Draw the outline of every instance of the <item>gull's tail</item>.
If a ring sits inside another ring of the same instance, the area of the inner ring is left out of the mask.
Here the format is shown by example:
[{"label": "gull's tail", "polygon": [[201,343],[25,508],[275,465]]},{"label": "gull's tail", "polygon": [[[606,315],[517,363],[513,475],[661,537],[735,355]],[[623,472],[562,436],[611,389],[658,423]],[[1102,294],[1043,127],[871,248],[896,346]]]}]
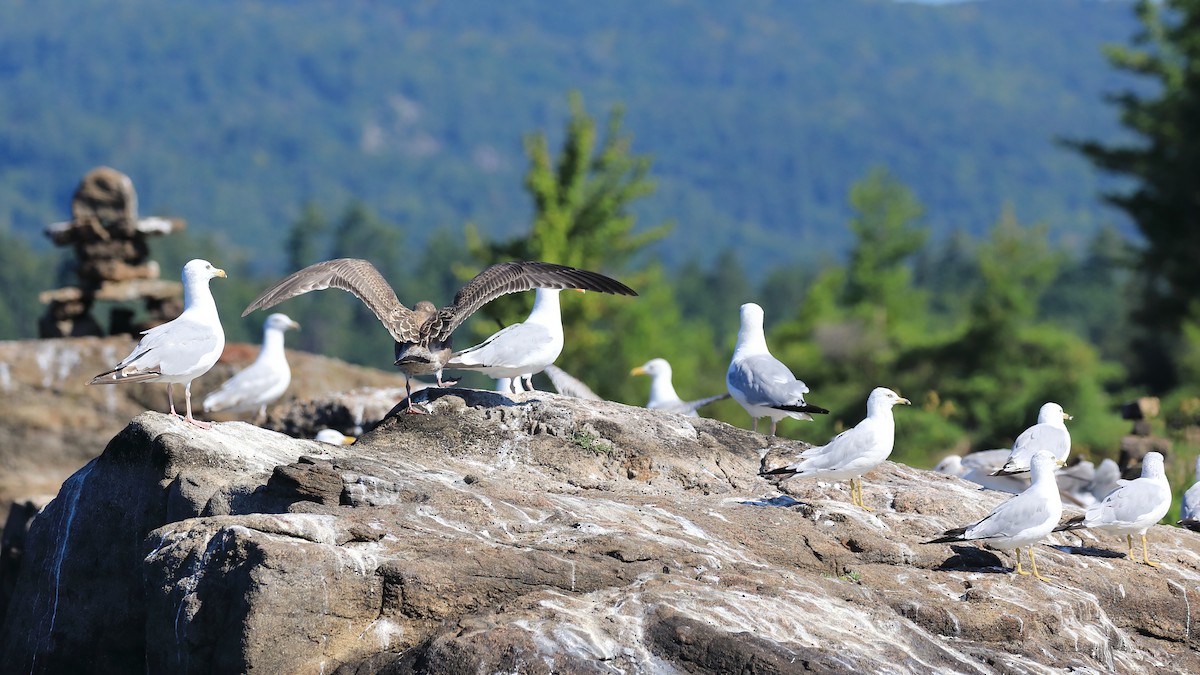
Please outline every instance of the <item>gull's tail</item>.
[{"label": "gull's tail", "polygon": [[1087,526],[1084,524],[1085,516],[1076,516],[1060,524],[1054,528],[1053,532],[1068,531],[1083,528]]},{"label": "gull's tail", "polygon": [[829,414],[829,410],[823,408],[812,404],[805,403],[801,405],[776,405],[768,406],[774,409],[791,412],[802,413]]},{"label": "gull's tail", "polygon": [[1024,467],[1014,466],[1007,463],[990,474],[992,476],[1009,476],[1024,473],[1028,473],[1031,469],[1028,467]]},{"label": "gull's tail", "polygon": [[799,470],[789,465],[766,471],[760,471],[759,476],[779,476],[788,477],[798,474]]},{"label": "gull's tail", "polygon": [[1194,518],[1188,518],[1177,521],[1177,524],[1182,527],[1194,531],[1200,531],[1200,519]]},{"label": "gull's tail", "polygon": [[945,531],[942,536],[932,540],[921,542],[923,544],[954,543],[955,542],[967,541],[963,536],[968,527],[961,527],[954,529]]}]

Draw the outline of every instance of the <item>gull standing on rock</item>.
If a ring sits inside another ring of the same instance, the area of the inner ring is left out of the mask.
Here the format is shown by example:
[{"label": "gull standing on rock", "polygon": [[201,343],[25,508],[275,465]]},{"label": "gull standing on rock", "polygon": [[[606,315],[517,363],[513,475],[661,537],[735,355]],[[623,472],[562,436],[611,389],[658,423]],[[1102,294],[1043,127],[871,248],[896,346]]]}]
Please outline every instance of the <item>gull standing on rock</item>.
[{"label": "gull standing on rock", "polygon": [[[1060,531],[1084,528],[1101,530],[1128,537],[1128,559],[1158,568],[1159,564],[1149,559],[1146,535],[1147,530],[1165,516],[1172,502],[1171,488],[1165,475],[1163,455],[1152,450],[1143,457],[1141,476],[1116,488],[1101,501],[1089,507],[1084,516],[1078,516],[1057,527],[1053,531]],[[1133,553],[1132,534],[1140,534],[1143,547],[1143,560],[1137,561]]]},{"label": "gull standing on rock", "polygon": [[630,370],[630,376],[648,375],[652,378],[649,399],[645,407],[654,410],[662,410],[681,414],[691,417],[698,417],[698,409],[710,403],[731,397],[729,393],[722,394],[693,401],[684,401],[677,394],[672,383],[672,370],[669,362],[661,358],[654,358],[643,365]]},{"label": "gull standing on rock", "polygon": [[257,418],[265,419],[267,406],[282,396],[290,384],[291,376],[284,345],[284,333],[289,329],[300,330],[300,325],[283,313],[272,313],[264,322],[262,346],[256,359],[252,364],[235,374],[217,389],[206,396],[203,405],[204,412],[222,411],[241,412],[257,411]]},{"label": "gull standing on rock", "polygon": [[493,334],[480,344],[454,353],[444,367],[451,369],[474,370],[494,378],[509,378],[508,389],[515,394],[520,389],[532,389],[531,377],[535,374],[541,372],[558,358],[564,346],[564,338],[559,298],[561,289],[537,288],[532,309],[526,321],[508,326]]},{"label": "gull standing on rock", "polygon": [[752,417],[752,429],[757,432],[758,417],[771,417],[771,436],[775,435],[778,421],[784,417],[811,421],[810,413],[827,414],[829,410],[804,402],[804,394],[810,390],[805,383],[797,378],[784,364],[773,357],[768,350],[763,329],[763,309],[755,303],[745,303],[740,308],[741,323],[733,356],[727,374],[726,382],[729,393]]},{"label": "gull standing on rock", "polygon": [[207,372],[216,362],[223,351],[225,339],[215,302],[209,288],[209,280],[215,277],[226,278],[226,273],[205,260],[193,259],[184,266],[182,274],[184,309],[177,318],[143,332],[143,336],[131,353],[111,370],[96,376],[88,384],[116,384],[128,382],[166,382],[171,415],[177,415],[173,401],[173,383],[184,383],[185,389],[186,422],[207,430],[211,425],[193,418],[190,400],[190,385],[193,380]]},{"label": "gull standing on rock", "polygon": [[1179,525],[1194,531],[1200,531],[1200,456],[1196,462],[1196,481],[1184,494],[1182,498]]},{"label": "gull standing on rock", "polygon": [[841,433],[824,446],[810,448],[801,453],[797,462],[762,474],[789,478],[793,476],[824,478],[830,480],[850,480],[852,502],[868,511],[874,510],[865,505],[862,494],[861,476],[877,467],[888,458],[894,447],[895,424],[892,409],[895,404],[910,404],[909,400],[884,387],[876,387],[867,399],[867,417],[852,428]]},{"label": "gull standing on rock", "polygon": [[1062,514],[1062,504],[1054,474],[1057,459],[1047,451],[1040,451],[1031,458],[1032,483],[1027,490],[999,505],[983,519],[970,525],[944,532],[943,536],[923,543],[928,544],[979,541],[999,550],[1016,549],[1016,572],[1021,575],[1031,574],[1021,568],[1021,547],[1028,546],[1033,576],[1046,582],[1037,569],[1032,546],[1053,531]]},{"label": "gull standing on rock", "polygon": [[1071,449],[1071,438],[1064,421],[1072,419],[1058,403],[1047,402],[1040,408],[1037,423],[1027,429],[1019,435],[1005,464],[990,475],[1001,476],[1030,471],[1030,461],[1034,454],[1040,451],[1046,451],[1053,455],[1060,466],[1064,466]]},{"label": "gull standing on rock", "polygon": [[[506,294],[542,288],[555,289],[573,288],[633,296],[638,294],[620,282],[598,273],[550,263],[529,261],[500,263],[485,269],[458,291],[452,304],[439,309],[429,301],[419,301],[412,310],[403,305],[387,282],[371,263],[363,259],[344,258],[317,263],[293,273],[267,289],[244,310],[242,317],[255,310],[267,308],[286,300],[311,291],[338,288],[353,294],[373,312],[395,340],[393,364],[408,376],[435,375],[440,387],[442,383],[441,372],[453,354],[451,339],[454,330],[486,303]],[[407,412],[418,413],[411,400],[411,382],[406,382]]]}]

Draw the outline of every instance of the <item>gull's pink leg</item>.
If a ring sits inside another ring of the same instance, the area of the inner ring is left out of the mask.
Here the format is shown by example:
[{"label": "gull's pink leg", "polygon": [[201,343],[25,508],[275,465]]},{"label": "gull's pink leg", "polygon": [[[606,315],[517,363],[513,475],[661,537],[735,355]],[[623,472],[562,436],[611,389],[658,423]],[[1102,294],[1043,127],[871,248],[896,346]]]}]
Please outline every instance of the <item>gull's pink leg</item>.
[{"label": "gull's pink leg", "polygon": [[771,427],[771,431],[770,435],[775,437],[776,433],[777,425],[777,420],[773,419],[772,417]]},{"label": "gull's pink leg", "polygon": [[756,417],[752,417],[752,430],[753,432],[757,432],[757,428],[758,418]]},{"label": "gull's pink leg", "polygon": [[179,416],[179,414],[177,413],[173,403],[173,386],[172,382],[167,384],[168,390],[168,397],[170,412],[171,416]]},{"label": "gull's pink leg", "polygon": [[193,418],[192,413],[190,399],[190,381],[185,384],[185,393],[186,415],[184,420],[202,429],[207,429],[211,428],[211,423],[201,421]]}]

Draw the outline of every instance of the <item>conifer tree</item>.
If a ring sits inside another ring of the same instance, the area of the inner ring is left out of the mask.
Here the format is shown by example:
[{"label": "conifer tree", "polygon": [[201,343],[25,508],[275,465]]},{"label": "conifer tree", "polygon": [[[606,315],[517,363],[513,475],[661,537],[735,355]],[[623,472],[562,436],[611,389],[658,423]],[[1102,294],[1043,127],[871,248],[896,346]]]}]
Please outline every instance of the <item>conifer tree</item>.
[{"label": "conifer tree", "polygon": [[1200,149],[1200,0],[1140,0],[1134,7],[1143,29],[1134,37],[1132,47],[1109,46],[1105,55],[1116,68],[1142,77],[1153,86],[1132,88],[1110,97],[1119,110],[1121,123],[1136,135],[1134,142],[1115,144],[1087,141],[1070,143],[1099,167],[1129,180],[1133,187],[1109,192],[1105,199],[1130,215],[1145,238],[1140,267],[1143,302],[1136,318],[1146,327],[1139,350],[1141,365],[1137,378],[1157,389],[1170,388],[1178,379],[1170,359],[1181,324],[1200,318],[1195,296],[1200,284]]}]

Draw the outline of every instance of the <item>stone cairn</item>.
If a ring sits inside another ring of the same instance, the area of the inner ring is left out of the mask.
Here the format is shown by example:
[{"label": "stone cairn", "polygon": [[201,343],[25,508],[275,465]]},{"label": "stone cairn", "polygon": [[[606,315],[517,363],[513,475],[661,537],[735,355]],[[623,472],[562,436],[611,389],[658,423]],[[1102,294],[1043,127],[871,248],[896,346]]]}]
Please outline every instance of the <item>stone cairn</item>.
[{"label": "stone cairn", "polygon": [[57,246],[73,246],[78,285],[42,292],[39,301],[49,307],[39,321],[39,337],[47,338],[93,335],[104,335],[105,331],[91,314],[95,301],[121,303],[144,303],[146,318],[134,324],[135,310],[115,305],[110,312],[109,334],[134,333],[175,318],[182,310],[182,283],[160,279],[159,264],[149,259],[147,237],[184,230],[185,222],[177,219],[138,218],[136,193],[129,177],[110,167],[99,167],[87,172],[77,188],[72,199],[71,220],[46,226],[45,233]]}]

